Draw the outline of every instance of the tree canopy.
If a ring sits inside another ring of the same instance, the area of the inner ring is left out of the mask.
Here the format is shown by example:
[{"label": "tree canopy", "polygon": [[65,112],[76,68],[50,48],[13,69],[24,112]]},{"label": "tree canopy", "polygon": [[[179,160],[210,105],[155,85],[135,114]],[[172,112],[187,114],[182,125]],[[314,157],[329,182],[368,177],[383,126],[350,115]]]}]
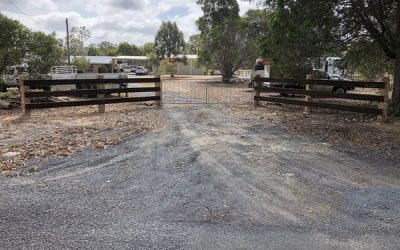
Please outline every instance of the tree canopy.
[{"label": "tree canopy", "polygon": [[28,72],[32,77],[37,77],[46,73],[50,70],[51,66],[57,65],[62,61],[63,57],[62,45],[60,41],[55,37],[55,33],[48,35],[42,32],[33,32],[28,29],[17,21],[8,18],[0,14],[0,28],[3,32],[0,32],[0,73],[3,73],[7,66],[26,64]]},{"label": "tree canopy", "polygon": [[[349,59],[357,57],[364,60],[353,60],[353,63],[359,64],[355,68],[376,68],[380,62],[384,62],[385,67],[378,67],[394,73],[395,79],[393,89],[393,103],[400,103],[400,5],[398,0],[334,0],[330,1],[320,0],[311,1],[305,0],[264,0],[265,10],[270,12],[271,18],[267,26],[270,32],[267,36],[268,43],[264,46],[266,54],[278,60],[282,60],[289,52],[294,54],[289,57],[310,58],[342,52]],[[374,53],[365,53],[367,48],[372,48]],[[283,53],[280,59],[277,55]]]},{"label": "tree canopy", "polygon": [[26,54],[28,50],[28,44],[30,32],[25,26],[21,25],[18,21],[8,18],[0,13],[0,69],[0,74],[3,73],[7,66],[15,65],[20,64],[24,61]]},{"label": "tree canopy", "polygon": [[178,28],[176,24],[169,21],[162,23],[156,35],[154,44],[156,53],[158,57],[163,58],[168,58],[169,61],[174,61],[178,55],[183,54],[185,47],[185,43],[184,39],[183,34]]},{"label": "tree canopy", "polygon": [[253,44],[248,32],[244,28],[244,23],[239,14],[239,7],[236,0],[199,0],[196,2],[200,5],[204,15],[198,19],[197,24],[200,34],[199,42],[200,48],[199,54],[201,61],[207,65],[217,64],[221,71],[222,77],[226,80],[230,79],[235,71],[241,67],[248,58],[254,57],[253,50]]},{"label": "tree canopy", "polygon": [[87,51],[84,45],[84,41],[91,37],[91,32],[84,26],[80,27],[72,27],[70,31],[69,39],[70,55],[75,56],[82,56],[87,54]]}]

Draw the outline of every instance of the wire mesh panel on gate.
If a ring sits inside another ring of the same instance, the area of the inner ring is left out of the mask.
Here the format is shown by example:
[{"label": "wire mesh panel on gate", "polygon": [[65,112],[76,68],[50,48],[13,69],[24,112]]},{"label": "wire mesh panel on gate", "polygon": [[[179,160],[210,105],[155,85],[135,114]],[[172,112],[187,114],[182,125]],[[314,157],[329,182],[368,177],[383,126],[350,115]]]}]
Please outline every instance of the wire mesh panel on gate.
[{"label": "wire mesh panel on gate", "polygon": [[168,79],[162,81],[162,102],[165,104],[237,104],[252,103],[253,99],[253,90],[242,83],[223,83],[222,80],[216,80],[202,79],[198,80],[188,79]]},{"label": "wire mesh panel on gate", "polygon": [[162,102],[166,104],[206,104],[206,90],[207,84],[205,80],[190,80],[172,79],[162,80]]}]

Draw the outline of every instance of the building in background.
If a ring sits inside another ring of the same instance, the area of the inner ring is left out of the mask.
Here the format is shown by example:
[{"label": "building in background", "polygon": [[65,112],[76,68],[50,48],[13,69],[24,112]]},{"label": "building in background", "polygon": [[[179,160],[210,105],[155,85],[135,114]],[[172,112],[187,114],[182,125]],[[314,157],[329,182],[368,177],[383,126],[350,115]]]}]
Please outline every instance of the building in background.
[{"label": "building in background", "polygon": [[[112,58],[114,57],[108,56],[78,56],[84,58],[90,62],[90,67],[88,71],[90,72],[97,73],[100,66],[103,65],[107,68],[108,72],[112,72]],[[70,56],[70,61],[72,62],[74,57],[75,56]]]},{"label": "building in background", "polygon": [[[107,68],[109,73],[113,72],[115,73],[119,72],[122,67],[133,66],[131,67],[140,66],[145,66],[150,69],[152,65],[149,64],[149,58],[145,56],[117,56],[113,57],[109,56],[81,56],[90,61],[89,72],[97,73],[100,66],[103,65]],[[187,65],[181,62],[177,63],[177,75],[203,75],[206,69],[202,66],[198,65],[198,59],[197,55],[186,55],[187,59]],[[75,56],[70,57],[71,63],[74,57]]]}]

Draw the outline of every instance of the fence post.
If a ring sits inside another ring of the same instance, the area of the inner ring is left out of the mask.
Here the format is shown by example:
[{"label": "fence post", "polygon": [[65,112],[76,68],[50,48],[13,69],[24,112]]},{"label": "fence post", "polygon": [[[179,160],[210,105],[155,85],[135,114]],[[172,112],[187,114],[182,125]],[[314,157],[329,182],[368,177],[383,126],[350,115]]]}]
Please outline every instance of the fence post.
[{"label": "fence post", "polygon": [[259,90],[261,87],[260,75],[256,75],[254,79],[254,84],[255,82],[254,87],[255,85],[254,91],[254,106],[256,107],[260,105],[260,104],[259,100],[255,100],[257,98],[255,97],[260,97],[260,92]]},{"label": "fence post", "polygon": [[388,117],[389,100],[390,82],[390,77],[383,77],[383,79],[382,79],[385,83],[385,88],[381,90],[381,92],[384,97],[384,102],[382,106],[382,121],[385,122],[387,121]]},{"label": "fence post", "polygon": [[26,98],[26,92],[30,91],[29,90],[29,85],[25,85],[24,81],[28,80],[28,79],[27,75],[20,75],[18,78],[18,84],[20,88],[21,101],[22,113],[23,116],[30,116],[30,110],[26,108],[26,104],[28,104],[30,103],[30,99],[28,98]]},{"label": "fence post", "polygon": [[158,91],[156,91],[155,96],[159,97],[160,99],[160,100],[158,100],[156,101],[156,105],[157,107],[161,107],[161,96],[162,88],[161,78],[158,78],[158,81],[155,81],[155,87],[159,87],[161,89]]},{"label": "fence post", "polygon": [[[305,106],[303,114],[310,114],[312,110],[311,107],[312,106]],[[309,84],[308,81],[307,81],[306,86],[306,91],[312,91],[312,84]],[[308,95],[305,96],[305,101],[308,102],[312,101],[312,96]],[[309,74],[307,75],[306,76],[306,80],[310,80],[314,79],[313,78],[313,75]]]},{"label": "fence post", "polygon": [[[98,112],[100,113],[104,113],[105,111],[105,104],[99,104],[98,107]],[[95,85],[97,86],[97,90],[104,89],[105,87],[104,83],[99,84]],[[98,94],[97,97],[99,99],[103,99],[105,98],[105,94]],[[97,77],[97,79],[104,79],[104,75],[102,74],[98,74]]]}]

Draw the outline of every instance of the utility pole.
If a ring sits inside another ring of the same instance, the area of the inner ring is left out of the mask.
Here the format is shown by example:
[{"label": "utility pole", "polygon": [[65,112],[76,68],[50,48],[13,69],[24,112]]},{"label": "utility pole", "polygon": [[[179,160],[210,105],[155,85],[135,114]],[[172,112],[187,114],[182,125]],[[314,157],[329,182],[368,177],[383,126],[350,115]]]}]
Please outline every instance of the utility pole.
[{"label": "utility pole", "polygon": [[70,65],[70,55],[69,40],[69,33],[68,22],[68,18],[66,18],[66,24],[67,38],[66,42],[67,48],[67,57],[68,65]]}]

